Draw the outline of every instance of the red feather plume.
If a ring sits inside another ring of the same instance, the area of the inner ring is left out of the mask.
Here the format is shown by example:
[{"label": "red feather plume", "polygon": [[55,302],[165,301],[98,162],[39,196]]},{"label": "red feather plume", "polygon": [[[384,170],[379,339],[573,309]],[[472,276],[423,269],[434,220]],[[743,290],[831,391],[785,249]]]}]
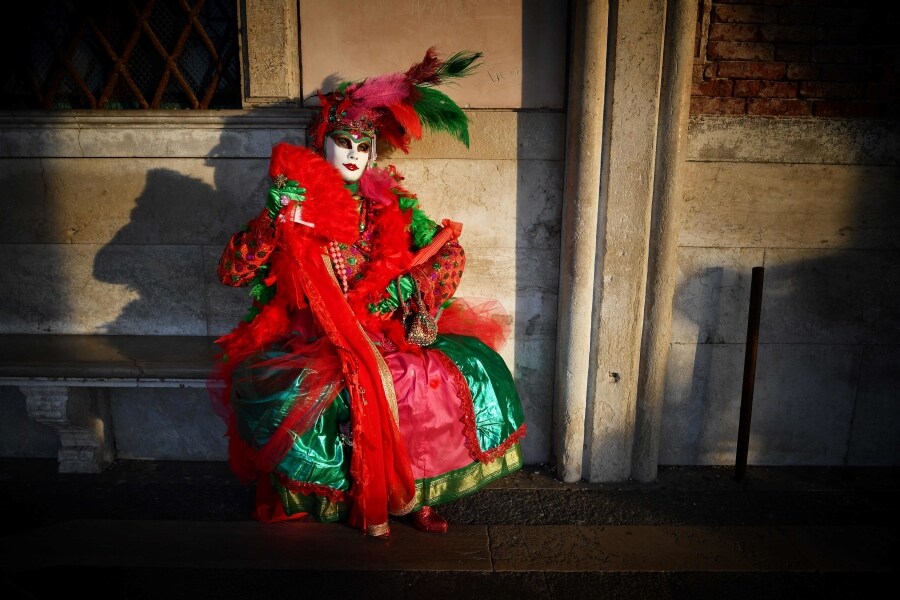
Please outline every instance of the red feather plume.
[{"label": "red feather plume", "polygon": [[439,83],[438,74],[443,62],[438,56],[435,47],[432,47],[427,50],[423,60],[413,65],[406,71],[405,75],[414,85],[429,84],[435,84]]},{"label": "red feather plume", "polygon": [[395,119],[408,135],[414,139],[421,139],[422,135],[422,124],[419,117],[414,108],[411,104],[401,103],[396,103],[388,106]]}]

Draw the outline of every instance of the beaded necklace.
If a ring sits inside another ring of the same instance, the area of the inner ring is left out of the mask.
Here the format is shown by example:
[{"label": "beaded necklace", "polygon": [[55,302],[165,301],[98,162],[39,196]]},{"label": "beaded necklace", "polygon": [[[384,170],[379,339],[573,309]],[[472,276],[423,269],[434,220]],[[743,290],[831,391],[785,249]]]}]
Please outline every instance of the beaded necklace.
[{"label": "beaded necklace", "polygon": [[[346,261],[340,244],[332,240],[328,245],[328,253],[335,270],[337,274],[344,294],[349,291],[348,272]],[[360,234],[364,231],[367,223],[366,211],[361,198],[357,193],[352,196],[357,202],[357,206],[359,214],[359,230]]]}]

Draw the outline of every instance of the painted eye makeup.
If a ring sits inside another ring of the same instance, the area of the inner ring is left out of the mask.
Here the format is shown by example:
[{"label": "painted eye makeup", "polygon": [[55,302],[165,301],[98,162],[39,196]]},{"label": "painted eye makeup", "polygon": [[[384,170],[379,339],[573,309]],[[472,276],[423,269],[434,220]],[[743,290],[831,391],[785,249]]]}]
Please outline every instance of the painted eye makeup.
[{"label": "painted eye makeup", "polygon": [[339,136],[334,138],[333,139],[336,146],[346,149],[350,149],[352,146],[352,141],[347,137],[343,136]]},{"label": "painted eye makeup", "polygon": [[367,142],[361,142],[357,147],[358,152],[363,152],[368,153],[370,149],[370,144]]}]

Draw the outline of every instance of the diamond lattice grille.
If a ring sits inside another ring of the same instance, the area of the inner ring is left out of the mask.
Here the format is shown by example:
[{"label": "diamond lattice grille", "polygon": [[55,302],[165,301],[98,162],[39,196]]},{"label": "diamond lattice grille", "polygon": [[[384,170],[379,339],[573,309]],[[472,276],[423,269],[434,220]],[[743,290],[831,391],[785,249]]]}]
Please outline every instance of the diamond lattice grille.
[{"label": "diamond lattice grille", "polygon": [[240,82],[238,62],[238,33],[235,0],[120,0],[112,1],[34,0],[14,19],[7,15],[3,45],[4,62],[0,76],[0,104],[7,109],[81,109],[240,108]]}]

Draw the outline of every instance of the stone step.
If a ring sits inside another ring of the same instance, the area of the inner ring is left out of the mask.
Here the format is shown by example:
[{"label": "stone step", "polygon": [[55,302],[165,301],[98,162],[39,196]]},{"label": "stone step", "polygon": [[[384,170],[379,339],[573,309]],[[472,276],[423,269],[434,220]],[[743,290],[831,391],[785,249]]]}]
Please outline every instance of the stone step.
[{"label": "stone step", "polygon": [[346,526],[309,523],[212,522],[153,520],[84,520],[66,521],[0,537],[0,557],[4,585],[17,594],[5,598],[44,598],[83,590],[104,597],[170,598],[175,597],[255,598],[292,597],[323,593],[363,598],[585,598],[814,597],[833,597],[831,593],[859,594],[896,573],[896,531],[890,528],[833,526],[799,527],[734,526],[454,525],[446,535],[425,534],[402,522],[394,522],[389,540],[368,537]]},{"label": "stone step", "polygon": [[896,566],[896,534],[888,528],[834,525],[801,527],[733,526],[455,525],[444,535],[422,533],[401,520],[394,521],[389,539],[373,538],[344,525],[294,522],[269,524],[246,521],[233,522],[87,519],[66,521],[0,537],[0,563],[19,569],[46,569],[58,567],[98,567],[219,568],[249,570],[286,569],[330,571],[351,569],[425,571],[555,572],[800,571],[842,572],[889,571]]},{"label": "stone step", "polygon": [[864,597],[897,571],[897,519],[894,508],[900,495],[900,476],[897,469],[749,468],[743,481],[735,482],[729,469],[717,467],[662,467],[655,483],[563,484],[545,468],[531,467],[440,509],[452,524],[447,535],[429,535],[414,530],[406,518],[395,519],[388,541],[367,537],[343,524],[298,523],[262,524],[249,520],[253,489],[236,482],[225,463],[192,463],[176,461],[120,461],[98,475],[58,474],[53,460],[0,458],[0,567],[0,598],[54,598],[79,591],[105,598],[292,598],[323,594],[371,598],[750,598]]},{"label": "stone step", "polygon": [[[654,483],[564,484],[554,479],[550,470],[531,466],[476,493],[438,508],[453,524],[482,525],[608,525],[806,526],[813,525],[881,526],[898,524],[896,505],[900,495],[900,469],[749,468],[742,482],[734,482],[730,469],[719,467],[663,467]],[[58,474],[53,459],[0,459],[0,534],[69,519],[141,519],[223,521],[250,520],[253,503],[253,488],[238,483],[224,462],[151,461],[118,461],[101,474]]]}]

